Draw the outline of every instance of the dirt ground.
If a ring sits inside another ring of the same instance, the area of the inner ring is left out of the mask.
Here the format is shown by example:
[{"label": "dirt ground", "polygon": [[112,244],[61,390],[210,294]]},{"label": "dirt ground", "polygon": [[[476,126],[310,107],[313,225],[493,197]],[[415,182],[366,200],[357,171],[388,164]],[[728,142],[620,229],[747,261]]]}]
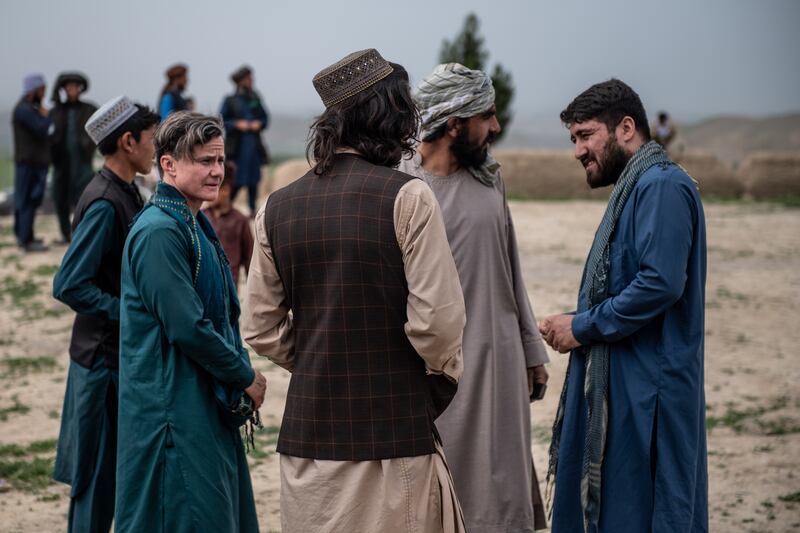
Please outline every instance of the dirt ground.
[{"label": "dirt ground", "polygon": [[[800,530],[800,364],[797,357],[800,340],[800,210],[770,204],[734,203],[707,205],[709,271],[707,287],[706,341],[706,395],[708,407],[709,485],[711,532],[784,532]],[[57,246],[47,253],[23,255],[14,244],[10,217],[0,217],[0,474],[13,488],[0,494],[0,532],[64,531],[70,491],[66,486],[49,481],[63,402],[72,312],[51,298],[51,281],[66,248]],[[584,257],[605,206],[598,201],[516,202],[512,205],[528,290],[538,317],[573,309]],[[266,428],[258,436],[256,453],[251,455],[252,474],[262,531],[279,531],[278,462],[274,449],[289,375],[263,359],[254,363],[269,379],[268,398],[262,411]],[[550,429],[566,365],[566,357],[552,352],[548,396],[532,407],[534,455],[540,479],[544,477]],[[37,220],[37,233],[50,242],[56,238],[55,218],[44,215]]]}]

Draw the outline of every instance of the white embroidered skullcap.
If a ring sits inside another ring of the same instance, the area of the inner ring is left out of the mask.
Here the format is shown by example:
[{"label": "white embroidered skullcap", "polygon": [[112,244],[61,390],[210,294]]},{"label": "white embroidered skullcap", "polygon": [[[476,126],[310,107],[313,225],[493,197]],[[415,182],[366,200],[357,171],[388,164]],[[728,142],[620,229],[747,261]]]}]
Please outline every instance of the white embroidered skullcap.
[{"label": "white embroidered skullcap", "polygon": [[93,141],[98,144],[137,112],[137,107],[127,96],[121,95],[107,102],[91,115],[85,126],[85,130]]}]

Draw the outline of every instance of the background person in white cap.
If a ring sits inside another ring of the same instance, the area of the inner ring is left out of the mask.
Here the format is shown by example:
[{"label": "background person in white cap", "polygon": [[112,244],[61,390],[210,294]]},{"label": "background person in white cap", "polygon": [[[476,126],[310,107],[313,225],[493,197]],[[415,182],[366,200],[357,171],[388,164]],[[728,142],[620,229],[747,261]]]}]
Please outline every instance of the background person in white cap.
[{"label": "background person in white cap", "polygon": [[47,110],[42,104],[46,86],[44,78],[41,74],[30,74],[23,79],[23,95],[14,109],[12,118],[14,141],[15,176],[14,189],[14,230],[18,245],[26,251],[43,251],[48,248],[39,240],[34,238],[34,222],[36,210],[41,204],[45,191],[47,171],[50,164],[50,157],[48,135],[51,124]]},{"label": "background person in white cap", "polygon": [[70,306],[76,313],[69,352],[70,360],[55,467],[54,478],[72,486],[68,519],[70,532],[103,532],[109,530],[114,515],[117,425],[119,318],[121,257],[129,225],[144,204],[133,182],[136,173],[150,172],[154,155],[153,136],[160,117],[122,95],[105,104],[88,119],[85,129],[104,157],[104,165],[87,186],[79,199],[73,222],[73,238],[54,280],[54,297]]},{"label": "background person in white cap", "polygon": [[487,533],[528,532],[546,527],[544,509],[532,460],[530,416],[530,404],[535,384],[544,385],[548,379],[544,364],[549,361],[524,285],[512,218],[506,200],[498,165],[488,152],[501,127],[495,115],[495,93],[489,75],[454,63],[440,65],[420,83],[413,96],[421,113],[420,144],[414,159],[402,161],[399,170],[418,177],[430,185],[440,205],[464,295],[467,319],[463,342],[465,370],[455,400],[437,422],[464,513],[467,531]]}]

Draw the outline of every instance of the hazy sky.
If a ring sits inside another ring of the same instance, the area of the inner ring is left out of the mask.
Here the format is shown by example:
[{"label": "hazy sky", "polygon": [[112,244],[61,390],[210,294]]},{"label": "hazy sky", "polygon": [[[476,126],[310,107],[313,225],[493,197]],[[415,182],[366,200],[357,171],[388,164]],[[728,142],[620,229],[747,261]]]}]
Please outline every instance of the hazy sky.
[{"label": "hazy sky", "polygon": [[469,10],[478,13],[492,62],[501,61],[513,74],[517,90],[514,107],[521,116],[555,116],[571,98],[592,83],[616,76],[637,89],[651,115],[663,107],[681,121],[722,113],[761,115],[800,110],[800,1],[734,0],[606,1],[602,2],[511,0],[474,1],[408,0],[271,1],[231,0],[222,1],[2,0],[0,7],[0,110],[10,108],[19,96],[22,77],[29,71],[42,71],[51,82],[60,70],[77,69],[89,74],[92,86],[87,97],[100,103],[122,92],[152,106],[162,84],[165,67],[179,60],[191,65],[188,93],[196,97],[200,111],[215,111],[231,86],[227,75],[244,62],[255,68],[257,86],[272,112],[312,114],[322,110],[310,80],[317,71],[352,51],[375,46],[387,59],[403,64],[416,82],[434,67],[443,38],[455,36]]}]

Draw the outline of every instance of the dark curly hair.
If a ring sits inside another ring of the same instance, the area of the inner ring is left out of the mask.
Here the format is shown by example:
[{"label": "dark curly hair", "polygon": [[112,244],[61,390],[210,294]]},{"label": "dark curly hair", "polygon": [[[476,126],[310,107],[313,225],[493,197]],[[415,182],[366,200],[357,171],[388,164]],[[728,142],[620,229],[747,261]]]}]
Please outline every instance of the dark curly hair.
[{"label": "dark curly hair", "polygon": [[620,80],[613,78],[607,81],[593,85],[575,98],[560,114],[561,121],[568,127],[574,124],[594,119],[604,123],[612,133],[625,116],[630,116],[634,121],[636,129],[647,142],[651,139],[649,126],[645,110],[637,93],[629,86]]},{"label": "dark curly hair", "polygon": [[397,166],[404,154],[413,154],[413,146],[416,142],[415,134],[418,128],[419,115],[410,93],[408,74],[401,65],[390,63],[393,68],[393,72],[367,89],[340,103],[327,108],[312,124],[306,146],[306,157],[311,162],[311,154],[315,162],[314,171],[318,176],[328,172],[333,165],[337,149],[347,147],[354,149],[370,162],[376,165],[391,167]]}]

